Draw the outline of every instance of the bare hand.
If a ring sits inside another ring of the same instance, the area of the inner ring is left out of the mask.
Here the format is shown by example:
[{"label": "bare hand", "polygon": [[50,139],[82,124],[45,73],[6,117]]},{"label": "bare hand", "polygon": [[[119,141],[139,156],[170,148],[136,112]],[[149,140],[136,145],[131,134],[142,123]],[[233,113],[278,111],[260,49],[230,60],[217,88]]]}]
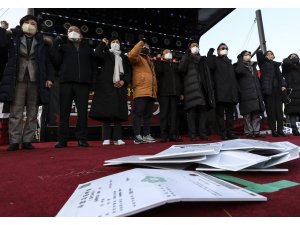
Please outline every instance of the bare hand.
[{"label": "bare hand", "polygon": [[284,91],[286,90],[286,87],[281,87],[281,90]]},{"label": "bare hand", "polygon": [[53,82],[49,80],[46,81],[46,86],[47,88],[51,88],[53,86]]},{"label": "bare hand", "polygon": [[184,99],[184,95],[180,95],[180,101],[183,101]]},{"label": "bare hand", "polygon": [[122,80],[119,81],[114,84],[114,87],[119,88],[123,87],[123,86],[125,82]]},{"label": "bare hand", "polygon": [[107,38],[103,38],[102,41],[103,42],[107,45],[108,45],[109,41]]}]

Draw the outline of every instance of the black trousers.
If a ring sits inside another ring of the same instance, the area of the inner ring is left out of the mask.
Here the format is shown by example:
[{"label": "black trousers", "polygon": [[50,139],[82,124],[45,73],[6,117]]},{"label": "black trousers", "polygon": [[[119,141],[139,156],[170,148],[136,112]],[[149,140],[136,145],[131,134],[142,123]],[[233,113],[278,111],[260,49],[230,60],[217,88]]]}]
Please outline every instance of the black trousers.
[{"label": "black trousers", "polygon": [[159,111],[160,119],[160,126],[161,138],[166,138],[168,137],[172,138],[176,138],[178,133],[178,112],[179,96],[160,96],[159,99],[160,113]]},{"label": "black trousers", "polygon": [[133,114],[133,126],[134,136],[141,134],[142,119],[143,121],[143,132],[144,136],[146,136],[151,133],[150,132],[150,128],[152,115],[153,113],[154,99],[149,97],[139,97],[134,99]]},{"label": "black trousers", "polygon": [[[220,135],[229,135],[233,133],[233,129],[234,117],[235,108],[236,104],[234,103],[217,102],[216,107],[216,111],[217,123]],[[224,113],[225,111],[226,120],[225,124],[224,122]]]},{"label": "black trousers", "polygon": [[198,126],[198,132],[200,136],[205,136],[207,132],[206,129],[207,113],[206,106],[199,106],[192,108],[187,111],[187,118],[189,131],[189,135],[192,136],[196,136],[197,132],[197,124]]},{"label": "black trousers", "polygon": [[72,83],[61,83],[59,92],[60,94],[60,112],[59,135],[59,141],[66,142],[69,138],[69,121],[71,110],[73,99],[77,109],[77,121],[75,135],[77,140],[81,140],[86,141],[88,133],[87,124],[87,113],[89,93],[89,88],[88,84]]},{"label": "black trousers", "polygon": [[113,131],[113,140],[116,141],[122,139],[122,131],[121,122],[117,121],[116,121],[112,124],[115,126],[111,127],[111,122],[109,121],[104,121],[103,124],[103,140],[110,140],[111,138],[111,131]]},{"label": "black trousers", "polygon": [[[269,127],[272,131],[275,131],[282,132],[283,128],[283,120],[282,97],[280,91],[281,90],[273,90],[272,95],[268,96],[264,95],[264,101],[267,115],[267,119]],[[277,125],[277,130],[276,127],[276,123]]]}]

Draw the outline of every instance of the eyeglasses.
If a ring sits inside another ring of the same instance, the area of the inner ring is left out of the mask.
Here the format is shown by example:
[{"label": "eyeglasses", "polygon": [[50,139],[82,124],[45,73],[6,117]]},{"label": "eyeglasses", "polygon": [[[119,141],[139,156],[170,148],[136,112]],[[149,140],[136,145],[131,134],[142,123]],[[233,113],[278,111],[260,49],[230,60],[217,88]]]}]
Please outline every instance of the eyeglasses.
[{"label": "eyeglasses", "polygon": [[228,50],[228,48],[226,47],[222,47],[221,50]]}]

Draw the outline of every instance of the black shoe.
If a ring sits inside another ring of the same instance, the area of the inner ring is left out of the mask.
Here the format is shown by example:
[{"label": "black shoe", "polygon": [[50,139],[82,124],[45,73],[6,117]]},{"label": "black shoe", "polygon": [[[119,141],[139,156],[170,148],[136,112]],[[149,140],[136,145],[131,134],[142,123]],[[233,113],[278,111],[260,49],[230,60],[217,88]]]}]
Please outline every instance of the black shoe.
[{"label": "black shoe", "polygon": [[287,136],[283,131],[279,131],[277,132],[279,136],[286,137]]},{"label": "black shoe", "polygon": [[79,140],[78,142],[78,146],[81,147],[89,147],[89,145],[87,141],[85,140]]},{"label": "black shoe", "polygon": [[26,142],[22,143],[22,149],[27,150],[35,149],[34,148],[34,147],[31,142]]},{"label": "black shoe", "polygon": [[12,143],[14,144],[9,144],[8,149],[7,147],[7,151],[14,151],[19,150],[19,144],[17,143]]},{"label": "black shoe", "polygon": [[67,142],[63,142],[59,141],[60,142],[56,143],[54,147],[57,148],[63,148],[67,147]]},{"label": "black shoe", "polygon": [[256,137],[254,138],[266,138],[266,136],[262,134],[258,133],[253,135]]},{"label": "black shoe", "polygon": [[198,137],[202,140],[212,140],[206,135],[201,135]]},{"label": "black shoe", "polygon": [[293,128],[292,132],[294,136],[300,136],[300,134],[297,128]]},{"label": "black shoe", "polygon": [[191,135],[190,140],[191,141],[196,141],[197,140],[195,135]]},{"label": "black shoe", "polygon": [[167,138],[161,138],[160,142],[162,143],[166,143],[167,142]]},{"label": "black shoe", "polygon": [[280,137],[280,135],[276,132],[278,131],[272,131],[272,136],[275,137]]},{"label": "black shoe", "polygon": [[177,137],[173,137],[169,139],[170,141],[175,142],[183,142],[183,139]]},{"label": "black shoe", "polygon": [[229,140],[238,139],[240,138],[236,135],[232,133],[230,134],[227,135],[227,136]]},{"label": "black shoe", "polygon": [[228,140],[228,137],[226,135],[222,134],[221,136],[220,134],[221,139],[224,140]]}]

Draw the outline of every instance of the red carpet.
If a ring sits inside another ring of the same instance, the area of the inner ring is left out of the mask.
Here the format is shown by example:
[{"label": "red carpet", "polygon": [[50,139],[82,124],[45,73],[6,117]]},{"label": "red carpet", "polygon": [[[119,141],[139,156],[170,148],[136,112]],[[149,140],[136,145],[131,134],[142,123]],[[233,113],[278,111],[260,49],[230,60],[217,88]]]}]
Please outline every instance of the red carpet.
[{"label": "red carpet", "polygon": [[[5,151],[8,146],[0,146],[0,163],[1,167],[0,174],[0,217],[25,216],[25,217],[48,216],[55,216],[79,184],[95,179],[133,168],[133,166],[102,167],[104,160],[130,155],[147,154],[153,154],[161,151],[174,143],[162,143],[135,145],[129,140],[125,146],[113,146],[103,147],[100,141],[96,142],[90,142],[91,147],[87,148],[83,148],[77,147],[77,143],[71,142],[69,147],[65,149],[53,149],[54,143],[38,143],[34,144],[37,149],[28,151],[22,150],[14,152],[9,152]],[[258,217],[263,216],[300,216],[300,185],[294,187],[288,188],[272,193],[261,193],[268,198],[268,202],[233,202],[210,202],[178,203],[165,205],[136,215],[139,216],[225,216],[254,216]],[[300,183],[300,159],[298,159],[281,165],[281,168],[288,168],[290,172],[276,173],[238,173],[228,172],[227,174],[258,183],[268,183],[280,180],[288,180]],[[300,138],[291,136],[286,138],[274,138],[270,137],[262,140],[273,141],[290,141],[300,146]],[[214,137],[212,141],[219,141],[218,137]]]}]

